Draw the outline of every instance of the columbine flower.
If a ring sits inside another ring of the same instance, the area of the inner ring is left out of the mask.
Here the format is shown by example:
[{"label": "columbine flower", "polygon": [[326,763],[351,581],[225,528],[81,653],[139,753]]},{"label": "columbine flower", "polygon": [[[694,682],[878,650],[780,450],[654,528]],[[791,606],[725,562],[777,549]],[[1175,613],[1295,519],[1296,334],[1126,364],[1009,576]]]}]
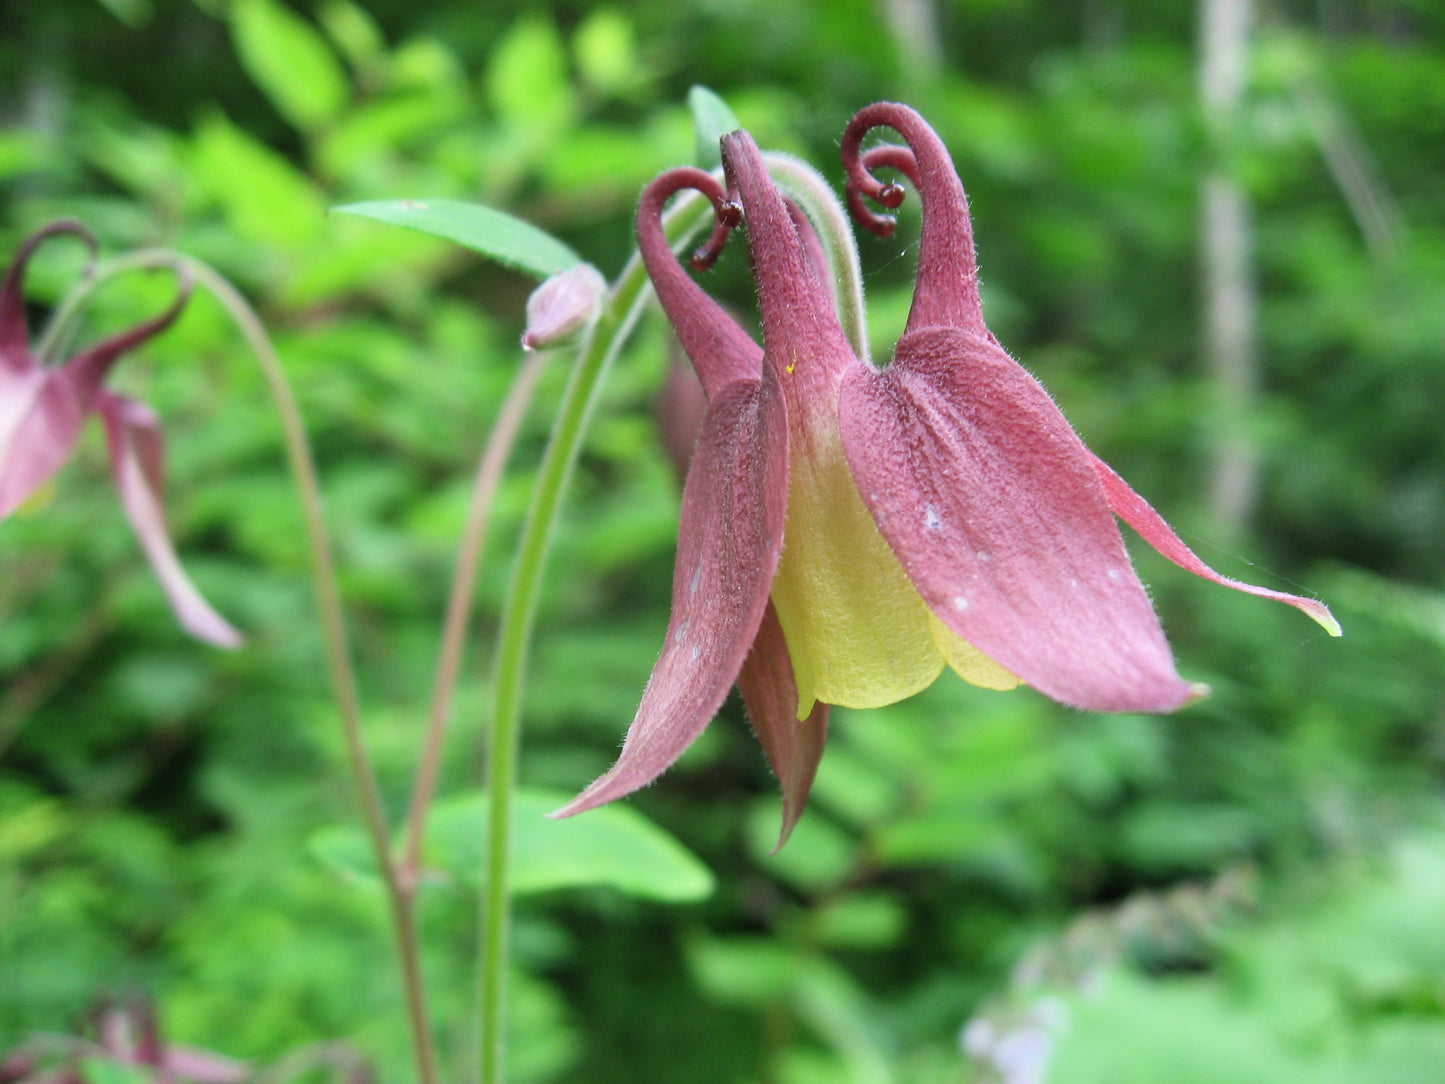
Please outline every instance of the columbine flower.
[{"label": "columbine flower", "polygon": [[807,229],[789,212],[746,131],[723,137],[723,160],[730,188],[738,192],[759,288],[765,350],[759,348],[675,263],[656,223],[662,203],[681,187],[694,187],[714,200],[719,226],[702,256],[712,258],[739,212],[718,184],[699,170],[675,170],[650,185],[639,212],[639,244],[660,298],[702,380],[709,404],[685,489],[668,639],[616,764],[562,812],[577,813],[642,787],[668,767],[707,725],[735,679],[784,789],[784,838],[800,813],[822,749],[828,703],[863,708],[893,703],[927,687],[947,665],[971,682],[1000,690],[1025,682],[1062,703],[1095,711],[1174,711],[1204,691],[1179,677],[1161,627],[1124,547],[1113,513],[1126,519],[1166,556],[1201,576],[1297,606],[1337,635],[1338,627],[1321,603],[1229,581],[1203,565],[1151,508],[1085,448],[1043,388],[1002,350],[983,323],[967,202],[945,148],[916,112],[885,103],[861,111],[842,142],[853,211],[880,232],[890,224],[863,208],[861,195],[897,207],[903,189],[874,180],[858,150],[864,133],[882,123],[898,129],[912,147],[871,152],[867,160],[900,168],[914,179],[925,207],[918,282],[909,321],[890,366],[878,370],[856,357],[841,329]]},{"label": "columbine flower", "polygon": [[84,1084],[99,1077],[168,1084],[178,1081],[193,1081],[197,1084],[243,1084],[257,1075],[253,1066],[204,1049],[168,1043],[162,1038],[155,1008],[148,1004],[119,1005],[106,1003],[93,1012],[92,1027],[94,1038],[55,1034],[39,1035],[0,1058],[0,1084]]},{"label": "columbine flower", "polygon": [[24,275],[29,258],[44,241],[63,232],[76,235],[94,249],[94,239],[78,223],[63,221],[44,228],[21,245],[0,288],[0,520],[4,519],[56,473],[75,450],[86,418],[98,413],[105,427],[114,479],[126,513],[181,625],[194,636],[219,646],[232,647],[242,642],[239,633],[208,605],[182,570],[167,531],[162,508],[164,444],[158,417],[145,404],[109,391],[102,385],[110,369],[122,354],[167,328],[180,313],[191,289],[185,280],[176,301],[162,315],[94,346],[56,367],[43,366],[30,349],[24,301]]}]

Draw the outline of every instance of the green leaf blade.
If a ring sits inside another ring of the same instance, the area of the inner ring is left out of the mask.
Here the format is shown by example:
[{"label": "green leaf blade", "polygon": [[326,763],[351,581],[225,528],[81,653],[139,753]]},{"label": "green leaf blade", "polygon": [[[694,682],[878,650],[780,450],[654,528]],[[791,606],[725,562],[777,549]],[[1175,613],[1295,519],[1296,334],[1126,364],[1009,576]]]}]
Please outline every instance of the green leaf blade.
[{"label": "green leaf blade", "polygon": [[[566,820],[552,820],[548,814],[566,804],[572,795],[522,787],[514,797],[512,845],[512,891],[518,895],[581,887],[609,887],[632,896],[674,904],[704,899],[713,889],[713,875],[701,862],[672,837],[635,810],[623,805],[612,805]],[[437,804],[427,834],[431,859],[461,881],[478,882],[483,866],[486,814],[485,794],[475,793]]]},{"label": "green leaf blade", "polygon": [[[715,887],[712,872],[677,840],[635,810],[623,805],[610,805],[567,820],[553,820],[547,815],[569,801],[571,794],[522,787],[515,795],[512,816],[512,891],[515,896],[578,888],[609,888],[637,898],[672,904],[696,902],[709,896]],[[485,792],[473,792],[438,801],[429,815],[423,850],[426,870],[445,875],[444,883],[477,886],[484,875],[488,807]],[[360,827],[336,824],[312,833],[308,849],[320,862],[354,883],[378,885],[375,860]],[[422,884],[436,883],[435,875],[423,875]]]},{"label": "green leaf blade", "polygon": [[232,9],[232,26],[239,58],[251,78],[289,122],[302,131],[312,130],[336,118],[351,94],[345,71],[319,31],[288,8],[271,0],[239,0]]},{"label": "green leaf blade", "polygon": [[709,88],[698,84],[691,88],[688,95],[688,104],[693,117],[696,134],[696,162],[700,168],[711,170],[721,166],[720,141],[721,137],[742,127],[736,116],[724,100]]},{"label": "green leaf blade", "polygon": [[523,220],[486,206],[447,199],[407,200],[373,201],[332,207],[334,213],[359,216],[414,230],[447,240],[539,278],[545,278],[576,265],[582,261],[568,246],[544,231]]}]

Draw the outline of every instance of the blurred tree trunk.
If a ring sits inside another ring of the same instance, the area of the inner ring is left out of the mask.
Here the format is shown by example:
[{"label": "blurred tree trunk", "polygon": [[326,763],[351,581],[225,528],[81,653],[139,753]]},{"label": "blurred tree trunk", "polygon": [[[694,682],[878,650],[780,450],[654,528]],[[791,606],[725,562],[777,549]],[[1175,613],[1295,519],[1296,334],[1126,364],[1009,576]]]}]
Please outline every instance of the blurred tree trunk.
[{"label": "blurred tree trunk", "polygon": [[906,79],[927,81],[936,78],[943,68],[943,54],[934,0],[884,0],[883,6],[885,18],[893,38],[904,61],[903,70]]},{"label": "blurred tree trunk", "polygon": [[1212,392],[1213,445],[1209,495],[1213,524],[1225,537],[1238,535],[1248,523],[1256,499],[1260,455],[1250,424],[1258,392],[1258,360],[1252,228],[1247,195],[1231,171],[1230,150],[1246,80],[1249,26],[1252,18],[1252,0],[1201,0],[1200,92],[1206,123],[1213,138],[1214,156],[1202,189],[1203,343]]}]

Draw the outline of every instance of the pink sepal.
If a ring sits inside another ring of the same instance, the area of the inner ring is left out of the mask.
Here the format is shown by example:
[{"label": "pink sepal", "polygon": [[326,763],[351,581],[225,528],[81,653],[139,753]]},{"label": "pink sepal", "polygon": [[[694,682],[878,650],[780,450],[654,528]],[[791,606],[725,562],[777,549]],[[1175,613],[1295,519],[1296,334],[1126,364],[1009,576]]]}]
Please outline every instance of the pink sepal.
[{"label": "pink sepal", "polygon": [[613,800],[648,784],[670,767],[709,724],[737,678],[762,622],[781,549],[787,493],[787,417],[775,383],[766,377],[760,382],[736,381],[712,395],[684,488],[678,548],[672,591],[672,611],[664,646],[615,765],[554,816],[570,816]]},{"label": "pink sepal", "polygon": [[780,832],[774,853],[785,844],[804,811],[825,746],[830,706],[819,701],[803,721],[796,718],[798,696],[794,674],[785,639],[774,607],[769,603],[751,650],[743,666],[738,682],[753,729],[779,782],[782,793],[783,811]]},{"label": "pink sepal", "polygon": [[181,626],[189,633],[218,647],[235,648],[243,642],[242,636],[207,603],[181,567],[166,524],[162,503],[164,487],[164,440],[157,415],[150,408],[134,400],[108,392],[101,392],[97,406],[105,427],[113,475],[124,510]]},{"label": "pink sepal", "polygon": [[841,431],[850,469],[878,526],[929,606],[948,627],[1020,678],[1058,701],[1088,710],[1172,712],[1197,693],[1179,677],[1153,607],[1134,572],[1091,456],[1044,389],[994,342],[958,328],[930,328],[903,336],[891,367],[881,373],[857,366],[844,381],[840,406]]},{"label": "pink sepal", "polygon": [[1106,463],[1094,456],[1093,465],[1103,485],[1111,509],[1162,555],[1180,567],[1212,582],[1257,596],[1281,602],[1301,610],[1334,636],[1342,635],[1341,627],[1325,605],[1317,600],[1253,585],[1224,576],[1206,565],[1179,537],[1158,512]]}]

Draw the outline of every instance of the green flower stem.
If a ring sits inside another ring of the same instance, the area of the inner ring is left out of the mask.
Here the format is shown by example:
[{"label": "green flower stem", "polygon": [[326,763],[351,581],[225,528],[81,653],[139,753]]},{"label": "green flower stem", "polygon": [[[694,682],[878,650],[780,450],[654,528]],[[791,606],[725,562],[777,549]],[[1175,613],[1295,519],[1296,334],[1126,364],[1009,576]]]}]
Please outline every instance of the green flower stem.
[{"label": "green flower stem", "polygon": [[[479,993],[480,1007],[480,1080],[485,1084],[502,1084],[505,1079],[505,1014],[510,916],[510,843],[512,800],[516,782],[522,701],[528,653],[548,552],[569,481],[605,376],[644,307],[647,276],[639,258],[634,256],[622,273],[598,324],[586,339],[568,385],[537,478],[499,626],[488,749],[488,843],[481,912]],[[709,221],[712,207],[700,197],[683,196],[667,217],[668,235],[679,245]]]},{"label": "green flower stem", "polygon": [[111,277],[132,270],[163,267],[187,274],[211,292],[236,323],[257,359],[274,400],[282,424],[283,438],[303,507],[330,674],[368,835],[387,889],[417,1063],[420,1084],[438,1084],[435,1055],[421,974],[420,955],[410,894],[404,890],[389,851],[389,832],[385,811],[364,736],[357,685],[349,651],[342,606],[316,469],[301,415],[281,362],[259,317],[229,281],[207,265],[181,253],[154,249],[134,252],[105,263],[79,290],[92,290]]},{"label": "green flower stem", "polygon": [[474,590],[495,494],[521,425],[551,351],[528,352],[501,409],[478,465],[468,514],[448,602],[426,734],[414,786],[406,840],[400,872],[403,888],[414,893],[427,814],[436,789],[444,741],[466,638]]}]

